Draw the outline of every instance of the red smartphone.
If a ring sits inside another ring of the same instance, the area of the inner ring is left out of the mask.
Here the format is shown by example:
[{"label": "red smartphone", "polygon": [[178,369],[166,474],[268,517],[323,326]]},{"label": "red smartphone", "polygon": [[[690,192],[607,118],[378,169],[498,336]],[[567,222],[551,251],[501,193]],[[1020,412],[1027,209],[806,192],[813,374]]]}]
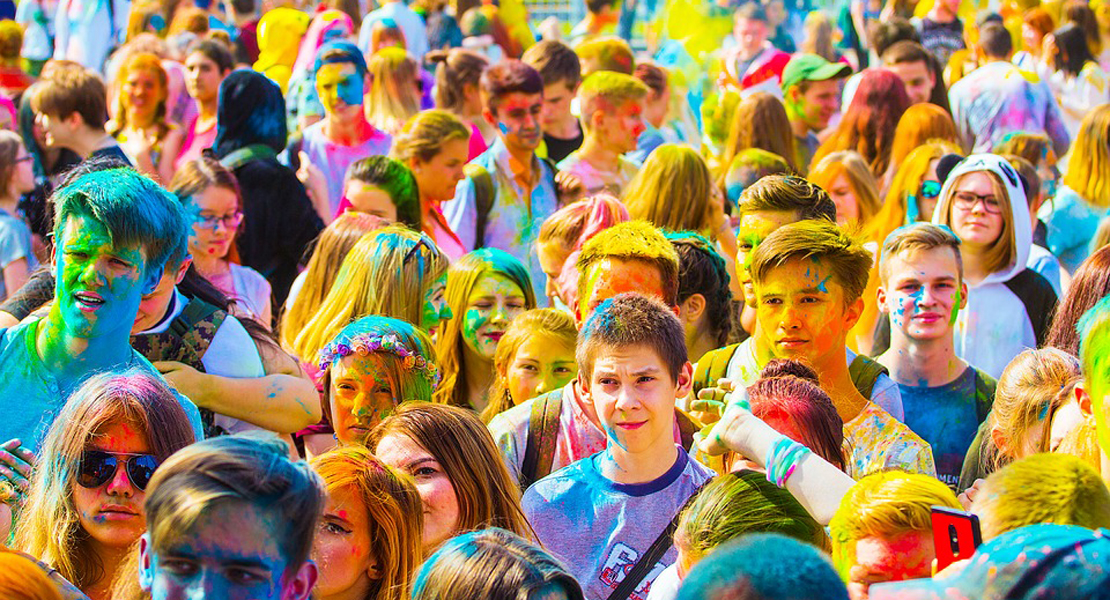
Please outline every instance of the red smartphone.
[{"label": "red smartphone", "polygon": [[931,508],[931,518],[937,563],[936,570],[939,572],[954,562],[970,558],[982,541],[979,520],[976,515],[966,512],[937,506]]}]

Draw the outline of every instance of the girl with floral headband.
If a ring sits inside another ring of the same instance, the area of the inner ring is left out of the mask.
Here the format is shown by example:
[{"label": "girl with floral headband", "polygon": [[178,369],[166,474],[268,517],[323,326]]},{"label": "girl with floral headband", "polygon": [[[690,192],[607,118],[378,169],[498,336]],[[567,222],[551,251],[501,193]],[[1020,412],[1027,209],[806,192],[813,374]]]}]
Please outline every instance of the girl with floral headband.
[{"label": "girl with floral headband", "polygon": [[399,403],[413,400],[430,401],[439,378],[430,338],[421,330],[400,320],[370,315],[349,324],[318,354],[317,365],[324,394],[322,408],[326,418],[332,425],[339,445],[361,444],[375,425],[391,414]]}]

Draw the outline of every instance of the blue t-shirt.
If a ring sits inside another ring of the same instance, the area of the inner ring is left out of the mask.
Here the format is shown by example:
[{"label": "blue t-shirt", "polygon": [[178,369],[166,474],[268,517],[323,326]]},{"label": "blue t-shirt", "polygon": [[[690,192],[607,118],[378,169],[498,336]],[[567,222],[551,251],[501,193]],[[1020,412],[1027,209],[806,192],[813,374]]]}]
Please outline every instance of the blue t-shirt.
[{"label": "blue t-shirt", "polygon": [[929,443],[932,448],[938,479],[951,487],[957,486],[964,458],[980,424],[978,415],[975,384],[976,370],[969,366],[959,377],[949,384],[935,387],[912,386],[899,384],[906,425]]},{"label": "blue t-shirt", "polygon": [[[690,458],[682,448],[678,447],[677,458],[671,468],[655,481],[639,484],[619,484],[604,477],[596,466],[602,452],[574,463],[538,481],[524,493],[522,507],[543,546],[566,564],[570,572],[581,585],[588,600],[605,600],[688,500],[714,473]],[[630,600],[645,600],[653,580],[678,557],[672,546],[630,596]]]},{"label": "blue t-shirt", "polygon": [[[37,265],[37,261],[32,250],[31,232],[26,223],[19,218],[11,215],[5,211],[0,210],[0,268],[5,268],[12,263],[22,258],[26,260],[28,273],[34,270]],[[1,275],[0,278],[0,298],[5,298],[17,290],[7,290]]]}]

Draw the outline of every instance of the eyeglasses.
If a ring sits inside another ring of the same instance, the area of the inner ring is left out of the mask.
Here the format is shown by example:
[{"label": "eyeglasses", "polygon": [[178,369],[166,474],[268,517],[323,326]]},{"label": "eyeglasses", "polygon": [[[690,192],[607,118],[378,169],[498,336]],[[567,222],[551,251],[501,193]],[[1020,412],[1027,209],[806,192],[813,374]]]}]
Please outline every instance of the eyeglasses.
[{"label": "eyeglasses", "polygon": [[1001,210],[1001,206],[997,198],[992,195],[981,195],[969,192],[957,192],[954,201],[954,205],[961,210],[972,211],[981,201],[986,212],[992,214],[1000,214]]},{"label": "eyeglasses", "polygon": [[232,230],[236,229],[243,222],[244,215],[240,210],[230,214],[220,216],[214,215],[199,215],[196,221],[204,227],[209,228],[215,231],[222,222],[227,229]]},{"label": "eyeglasses", "polygon": [[942,187],[940,181],[930,180],[926,180],[922,182],[921,189],[921,197],[925,199],[934,199],[938,197]]},{"label": "eyeglasses", "polygon": [[149,454],[127,453],[112,453],[96,450],[90,450],[83,453],[77,475],[76,482],[84,488],[93,489],[100,487],[112,479],[117,472],[122,459],[129,480],[134,487],[140,491],[145,490],[159,464],[158,458]]}]

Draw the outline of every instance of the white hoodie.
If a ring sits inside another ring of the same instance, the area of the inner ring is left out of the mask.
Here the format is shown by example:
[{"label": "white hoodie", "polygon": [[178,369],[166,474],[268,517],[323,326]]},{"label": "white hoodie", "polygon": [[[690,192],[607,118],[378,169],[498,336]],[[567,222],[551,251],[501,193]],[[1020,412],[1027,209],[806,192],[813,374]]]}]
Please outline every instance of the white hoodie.
[{"label": "white hoodie", "polygon": [[[1032,322],[1021,299],[1004,284],[1026,268],[1032,243],[1031,220],[1025,194],[1016,170],[1001,157],[991,154],[974,154],[958,164],[947,177],[939,197],[947,199],[951,186],[964,174],[981,171],[993,172],[1002,181],[1009,199],[1015,244],[1014,261],[1008,267],[992,273],[977,285],[970,287],[967,308],[961,311],[957,319],[955,334],[955,348],[958,356],[997,379],[1015,355],[1028,348],[1037,348],[1037,342]],[[943,215],[951,202],[938,203],[933,216],[933,223],[944,223]]]}]

